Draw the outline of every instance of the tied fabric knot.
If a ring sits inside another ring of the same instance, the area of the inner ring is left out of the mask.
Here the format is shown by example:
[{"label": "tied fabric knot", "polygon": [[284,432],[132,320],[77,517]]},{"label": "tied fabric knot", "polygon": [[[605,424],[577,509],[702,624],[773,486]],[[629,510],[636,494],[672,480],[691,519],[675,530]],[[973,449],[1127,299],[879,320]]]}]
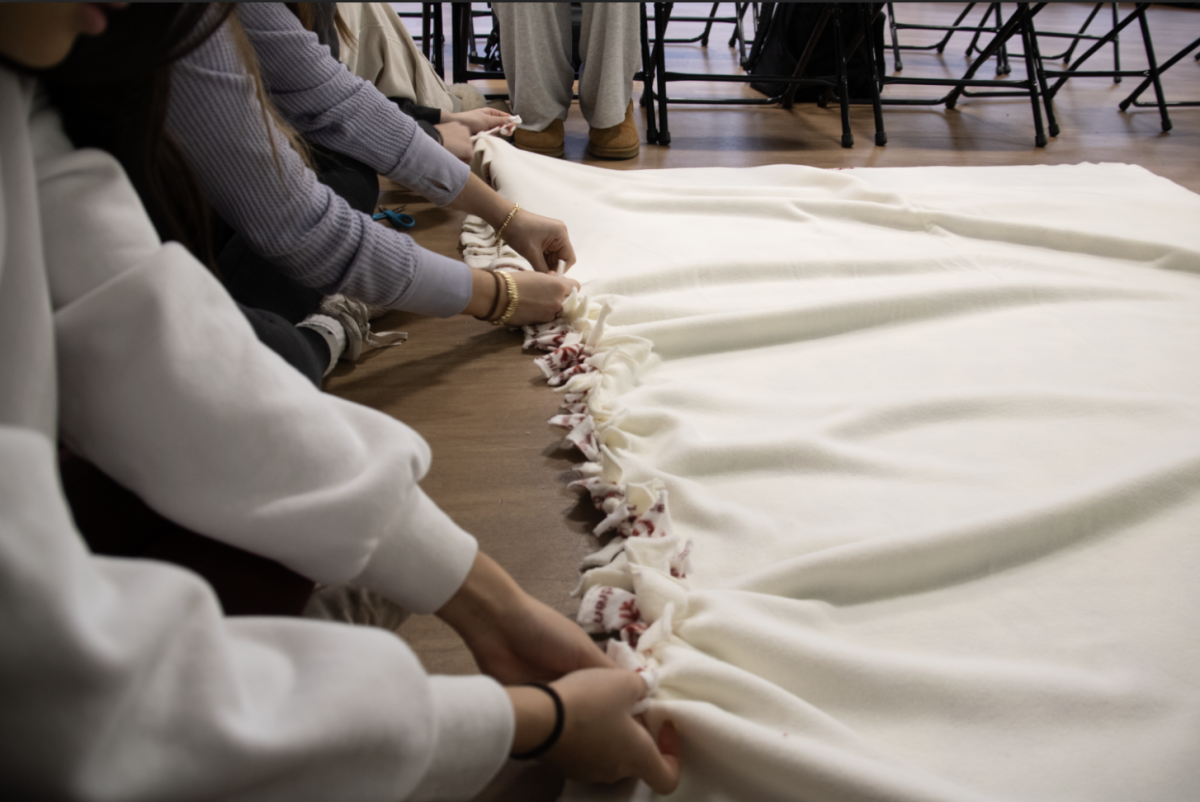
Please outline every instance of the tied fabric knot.
[{"label": "tied fabric knot", "polygon": [[[630,486],[621,480],[621,469],[603,443],[621,443],[623,411],[612,400],[612,392],[603,384],[607,375],[636,376],[638,366],[653,358],[648,340],[610,332],[607,321],[613,307],[592,302],[578,288],[566,300],[558,320],[524,327],[524,347],[546,352],[534,361],[551,386],[563,395],[560,410],[549,422],[568,430],[562,447],[578,449],[587,460],[575,466],[580,478],[570,485],[588,491],[594,506],[606,516],[593,530],[595,534],[615,533],[610,542],[583,561],[584,574],[574,595],[582,594],[577,619],[586,632],[611,635],[605,649],[619,666],[642,673],[649,690],[633,711],[645,712],[658,688],[657,660],[650,654],[654,647],[670,638],[675,605],[658,599],[651,605],[658,615],[653,623],[647,621],[635,589],[635,571],[648,571],[670,585],[681,585],[690,570],[691,541],[681,545],[670,532],[668,491],[656,480],[649,485]],[[522,257],[498,239],[492,228],[479,218],[467,218],[461,239],[467,265],[484,269],[533,269]],[[631,538],[652,548],[637,550],[632,559],[626,548]],[[486,148],[481,169],[487,175]],[[560,262],[557,273],[562,276],[565,266]]]},{"label": "tied fabric knot", "polygon": [[511,136],[523,121],[519,115],[510,115],[506,122],[487,130],[479,132],[470,138],[473,143],[484,137],[493,135],[500,136]]}]

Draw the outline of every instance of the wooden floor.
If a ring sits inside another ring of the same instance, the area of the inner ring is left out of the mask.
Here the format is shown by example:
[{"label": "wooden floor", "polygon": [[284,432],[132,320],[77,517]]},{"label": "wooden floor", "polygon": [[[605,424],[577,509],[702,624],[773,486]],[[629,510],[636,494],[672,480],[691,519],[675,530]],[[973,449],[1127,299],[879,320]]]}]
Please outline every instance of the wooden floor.
[{"label": "wooden floor", "polygon": [[[325,386],[329,392],[380,409],[413,427],[432,445],[434,464],[423,485],[428,493],[532,594],[572,616],[579,561],[596,546],[587,534],[596,515],[578,493],[567,489],[578,454],[558,448],[564,432],[545,423],[556,410],[558,397],[545,384],[517,335],[465,317],[443,321],[395,312],[375,324],[377,328],[402,328],[411,334],[406,345],[369,353],[358,365],[338,367]],[[643,142],[641,157],[625,162],[596,162],[584,156],[588,128],[576,105],[567,120],[566,158],[610,169],[651,169],[708,166],[745,167],[782,163],[829,167],[896,167],[942,165],[1007,165],[1118,162],[1137,164],[1200,193],[1200,108],[1173,109],[1174,130],[1163,134],[1154,108],[1121,113],[1116,106],[1137,84],[1134,78],[1116,86],[1108,78],[1074,78],[1055,98],[1062,132],[1044,148],[1036,148],[1028,99],[964,99],[953,112],[940,107],[884,108],[888,145],[876,147],[870,107],[852,107],[853,149],[841,148],[838,107],[671,106],[671,146],[644,145],[645,122],[638,110]],[[474,662],[456,635],[432,616],[416,616],[400,630],[432,673],[474,673]],[[405,203],[418,222],[411,235],[424,247],[455,257],[461,218],[385,184],[382,205]],[[556,797],[562,781],[535,765],[510,764],[480,800],[548,800]],[[689,72],[738,73],[735,51],[725,47],[730,25],[717,26],[710,46],[671,45],[667,54],[669,69]],[[1200,11],[1156,6],[1149,14],[1156,52],[1162,62],[1200,34]],[[930,51],[905,51],[903,76],[960,76],[968,64],[964,51],[970,35],[956,34],[942,57]],[[1167,99],[1200,101],[1200,64],[1188,56],[1163,78]],[[1090,4],[1050,4],[1038,18],[1038,30],[1076,31],[1090,9]],[[910,23],[949,23],[964,4],[896,3],[898,20]],[[758,97],[738,84],[672,84],[672,95]],[[1122,35],[1121,56],[1124,69],[1145,68],[1145,57],[1136,24]],[[939,90],[889,86],[884,96],[935,96]],[[936,40],[936,33],[901,30],[901,43],[920,44]],[[708,4],[676,4],[676,15],[707,14]],[[1107,47],[1087,67],[1100,70],[1112,64]],[[485,91],[503,92],[503,83],[477,83]],[[1108,30],[1107,8],[1092,26]],[[1023,77],[1023,60],[1013,59],[1014,77]],[[680,23],[672,37],[700,27]],[[985,64],[980,77],[994,76],[994,67]]]}]

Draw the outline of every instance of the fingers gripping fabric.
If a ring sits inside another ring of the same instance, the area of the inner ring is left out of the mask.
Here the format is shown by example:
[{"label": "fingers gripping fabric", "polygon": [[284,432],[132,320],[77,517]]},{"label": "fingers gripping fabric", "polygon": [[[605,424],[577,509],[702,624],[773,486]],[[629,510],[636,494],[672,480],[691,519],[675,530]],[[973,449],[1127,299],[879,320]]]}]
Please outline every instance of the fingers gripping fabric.
[{"label": "fingers gripping fabric", "polygon": [[[677,586],[683,596],[692,546],[671,532],[667,490],[658,482],[631,485],[622,481],[620,465],[606,444],[621,441],[619,397],[653,360],[651,345],[645,338],[604,334],[608,308],[589,302],[587,296],[576,290],[566,300],[560,320],[524,327],[525,347],[549,352],[535,361],[550,385],[563,395],[561,413],[549,421],[568,430],[563,447],[578,449],[587,460],[575,466],[581,478],[570,485],[588,492],[596,508],[607,515],[594,529],[595,535],[613,535],[607,545],[584,560],[585,573],[573,595],[581,598],[578,620],[587,632],[613,634],[617,639],[608,641],[607,651],[620,664],[642,672],[653,694],[657,687],[654,647],[670,637],[672,604],[646,614],[637,605],[637,587],[653,574],[655,582]],[[498,243],[491,227],[478,217],[467,217],[461,239],[466,264],[479,269],[533,270],[531,265],[505,242]]]}]

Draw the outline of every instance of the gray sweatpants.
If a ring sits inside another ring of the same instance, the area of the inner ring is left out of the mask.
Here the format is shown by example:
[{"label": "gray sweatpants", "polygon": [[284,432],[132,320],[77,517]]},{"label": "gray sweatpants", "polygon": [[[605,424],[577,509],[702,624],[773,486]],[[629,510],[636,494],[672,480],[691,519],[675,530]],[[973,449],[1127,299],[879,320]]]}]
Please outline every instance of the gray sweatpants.
[{"label": "gray sweatpants", "polygon": [[[571,63],[571,32],[569,3],[504,3],[492,4],[500,25],[501,53],[513,112],[523,118],[521,129],[543,131],[554,119],[566,119],[572,96],[574,73]],[[583,3],[580,42],[581,70],[579,86],[580,106],[585,119],[592,128],[607,128],[621,123],[632,94],[632,79],[640,64],[639,3],[613,2]]]}]

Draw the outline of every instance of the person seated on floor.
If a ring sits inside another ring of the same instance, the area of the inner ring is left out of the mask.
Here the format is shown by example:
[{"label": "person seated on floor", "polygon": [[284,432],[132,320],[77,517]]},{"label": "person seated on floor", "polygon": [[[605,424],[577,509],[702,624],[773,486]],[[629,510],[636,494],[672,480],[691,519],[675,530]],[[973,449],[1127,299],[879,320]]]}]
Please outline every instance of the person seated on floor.
[{"label": "person seated on floor", "polygon": [[[507,113],[487,107],[484,94],[470,84],[450,84],[441,78],[416,44],[398,14],[388,3],[363,3],[299,3],[291,5],[305,28],[317,34],[320,43],[330,47],[331,54],[345,65],[350,72],[368,81],[409,115],[432,126],[461,121],[472,135],[495,127],[508,119]],[[442,130],[443,142],[453,153],[469,162],[472,154],[460,152],[457,138],[451,140]]]},{"label": "person seated on floor", "polygon": [[[419,132],[416,124],[368,83],[350,74],[282,3],[241,4],[216,33],[173,66],[167,128],[227,232],[216,242],[218,273],[235,299],[246,306],[275,313],[295,325],[321,311],[322,297],[338,293],[338,306],[306,324],[322,336],[305,338],[306,346],[325,350],[315,359],[327,374],[341,353],[356,354],[367,333],[367,305],[446,317],[458,314],[504,318],[508,284],[456,260],[419,247],[408,235],[370,221],[378,194],[377,174],[387,175],[436,203],[479,216],[504,234],[505,240],[540,272],[513,275],[519,303],[505,323],[517,325],[550,321],[577,283],[553,273],[559,259],[573,265],[575,256],[565,224],[507,202],[450,153]],[[301,152],[310,151],[316,172],[307,167]]]},{"label": "person seated on floor", "polygon": [[[552,319],[576,282],[557,276],[527,274],[512,279],[521,299],[508,317],[509,284],[417,246],[409,236],[369,221],[379,192],[376,168],[317,144],[310,148],[279,115],[264,93],[252,44],[239,17],[280,10],[283,29],[316,52],[299,54],[303,66],[319,62],[326,68],[314,79],[287,60],[295,56],[278,37],[270,38],[275,67],[312,91],[290,93],[291,101],[326,138],[345,150],[375,145],[377,151],[401,149],[396,173],[408,176],[417,187],[430,173],[436,186],[450,186],[445,201],[462,186],[455,203],[477,211],[484,206],[511,225],[529,253],[536,239],[574,260],[563,224],[515,209],[439,147],[416,131],[414,123],[364,82],[351,77],[281,4],[278,8],[241,7],[211,39],[174,66],[168,127],[184,161],[193,167],[216,214],[191,208],[155,215],[181,199],[163,197],[151,210],[162,234],[185,243],[202,261],[215,261],[216,270],[263,340],[318,385],[340,358],[355,360],[365,348],[390,341],[370,333],[368,301],[382,307],[446,315],[462,312],[518,325]],[[106,89],[54,87],[76,144],[101,147],[117,154],[126,165],[143,163],[136,136],[121,127],[132,115],[106,115],[111,108],[128,105],[127,92],[111,83]],[[377,133],[378,118],[395,127],[387,137]],[[187,228],[212,231],[204,237],[182,235]],[[324,109],[331,97],[342,98],[336,111]],[[311,121],[325,110],[321,124]]]},{"label": "person seated on floor", "polygon": [[[459,158],[469,164],[474,154],[471,136],[508,123],[510,115],[498,109],[486,107],[483,93],[469,84],[448,84],[441,79],[415,43],[394,9],[385,3],[295,3],[288,6],[306,29],[317,35],[319,43],[328,47],[332,56],[340,61],[355,75],[371,83],[403,112],[415,119],[420,127]],[[456,122],[463,126],[449,125]]]},{"label": "person seated on floor", "polygon": [[[512,140],[519,149],[556,157],[565,155],[563,123],[571,106],[575,74],[572,62],[571,4],[563,3],[496,3],[492,7],[499,24],[501,53],[513,113],[523,119]],[[640,3],[583,3],[579,47],[581,61],[578,88],[581,111],[590,128],[587,152],[600,159],[634,159],[640,152],[640,139],[633,116],[631,83],[640,63]]]},{"label": "person seated on floor", "polygon": [[[657,743],[629,711],[646,686],[635,672],[616,670],[579,628],[526,593],[423,493],[418,483],[429,465],[429,449],[416,433],[388,416],[321,393],[260,343],[224,289],[183,247],[161,242],[119,164],[106,152],[72,147],[37,82],[37,73],[63,60],[79,33],[101,34],[108,25],[104,8],[90,4],[0,4],[0,371],[0,581],[0,775],[9,796],[24,799],[450,799],[474,796],[511,753],[536,752],[569,775],[592,780],[638,775],[665,794],[678,783],[677,749],[666,726]],[[376,629],[266,616],[226,618],[212,589],[194,573],[155,560],[103,558],[90,550],[66,506],[58,474],[58,440],[145,499],[149,511],[313,577],[367,586],[418,612],[436,612],[461,633],[487,676],[429,677],[401,639]],[[145,4],[112,14],[130,16],[87,73],[99,79],[116,71],[161,78],[173,56],[204,39],[205,8]],[[162,124],[164,92],[137,97],[145,122]],[[142,142],[171,148],[152,124]]]}]

